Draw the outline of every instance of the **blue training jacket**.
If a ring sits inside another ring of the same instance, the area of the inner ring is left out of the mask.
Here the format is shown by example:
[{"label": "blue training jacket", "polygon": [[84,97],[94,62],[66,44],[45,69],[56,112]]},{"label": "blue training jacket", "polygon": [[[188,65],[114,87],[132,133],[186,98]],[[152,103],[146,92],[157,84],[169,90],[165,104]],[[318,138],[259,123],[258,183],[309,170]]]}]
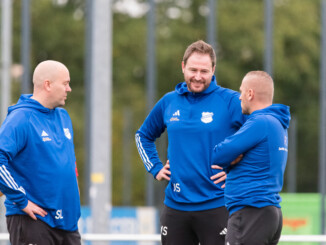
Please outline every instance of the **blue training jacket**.
[{"label": "blue training jacket", "polygon": [[5,204],[6,208],[6,216],[19,214],[26,215],[21,209],[26,208],[28,199],[46,210],[48,214],[44,218],[36,214],[37,218],[47,223],[49,226],[69,231],[75,231],[78,229],[77,224],[80,214],[80,203],[79,192],[77,183],[74,147],[73,140],[73,132],[71,120],[66,110],[60,108],[50,109],[43,107],[40,103],[35,100],[31,99],[31,95],[22,95],[16,105],[9,107],[7,117],[0,129],[0,189],[6,196]]},{"label": "blue training jacket", "polygon": [[221,187],[222,183],[217,185],[209,178],[220,171],[211,169],[212,160],[211,157],[214,146],[228,136],[236,132],[244,122],[245,118],[242,114],[239,97],[239,93],[219,86],[216,83],[214,75],[210,86],[204,91],[200,93],[193,93],[188,91],[186,83],[184,82],[177,85],[175,91],[168,93],[159,100],[150,113],[136,134],[136,142],[139,153],[144,163],[146,170],[152,174],[155,178],[158,173],[163,167],[163,165],[159,158],[154,142],[167,128],[168,138],[168,157],[170,164],[171,178],[165,190],[165,205],[178,210],[191,211],[205,210],[214,208],[224,206],[224,191]]},{"label": "blue training jacket", "polygon": [[[286,165],[288,150],[288,139],[287,130],[289,126],[290,118],[290,114],[289,107],[281,104],[274,104],[266,108],[255,111],[248,117],[248,119],[238,132],[227,138],[215,147],[213,153],[213,163],[225,168],[230,168],[227,177],[225,191],[226,206],[230,214],[247,206],[257,207],[259,208],[272,205],[280,207],[281,198],[279,193],[282,189],[283,183],[283,177]],[[235,165],[230,167],[230,162],[234,160],[239,154],[244,154],[242,160]]]}]

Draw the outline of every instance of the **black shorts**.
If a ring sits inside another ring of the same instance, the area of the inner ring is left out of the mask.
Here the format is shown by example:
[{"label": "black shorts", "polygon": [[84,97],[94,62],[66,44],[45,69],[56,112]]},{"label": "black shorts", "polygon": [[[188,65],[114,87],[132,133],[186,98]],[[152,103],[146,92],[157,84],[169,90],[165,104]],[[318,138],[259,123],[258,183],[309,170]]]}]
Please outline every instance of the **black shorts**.
[{"label": "black shorts", "polygon": [[235,212],[229,217],[227,229],[226,241],[226,245],[272,245],[277,244],[281,235],[282,227],[282,212],[280,208],[273,206],[262,207],[264,208],[247,207]]},{"label": "black shorts", "polygon": [[14,215],[10,216],[7,216],[7,228],[10,235],[10,239],[11,245],[35,245],[33,244],[42,245],[81,245],[81,239],[80,235],[78,231],[72,232],[65,231],[60,229],[56,229],[51,227],[44,222],[39,220],[34,220],[26,215]]},{"label": "black shorts", "polygon": [[180,211],[164,206],[161,215],[161,240],[163,245],[198,245],[200,242],[200,245],[224,245],[228,215],[226,208],[224,207],[201,211]]}]

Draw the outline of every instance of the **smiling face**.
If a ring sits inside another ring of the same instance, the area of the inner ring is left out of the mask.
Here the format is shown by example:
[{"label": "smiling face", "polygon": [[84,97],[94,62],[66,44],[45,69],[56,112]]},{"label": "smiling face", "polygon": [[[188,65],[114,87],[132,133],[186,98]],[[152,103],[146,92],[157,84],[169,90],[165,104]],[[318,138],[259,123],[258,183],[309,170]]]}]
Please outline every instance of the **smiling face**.
[{"label": "smiling face", "polygon": [[216,66],[212,67],[212,62],[211,57],[207,54],[203,54],[198,52],[194,52],[188,59],[186,63],[182,62],[182,70],[184,74],[184,78],[187,84],[188,90],[195,93],[199,93],[202,92],[209,87],[209,86],[211,82],[213,74],[214,76],[215,67]]}]

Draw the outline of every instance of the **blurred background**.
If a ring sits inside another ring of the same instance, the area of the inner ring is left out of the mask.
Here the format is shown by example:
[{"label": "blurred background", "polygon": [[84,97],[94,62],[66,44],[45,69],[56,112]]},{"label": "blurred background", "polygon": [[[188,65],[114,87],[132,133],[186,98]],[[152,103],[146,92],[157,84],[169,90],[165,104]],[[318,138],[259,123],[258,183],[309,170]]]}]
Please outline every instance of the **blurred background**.
[{"label": "blurred background", "polygon": [[[183,81],[181,62],[186,47],[194,41],[201,39],[211,43],[215,48],[217,55],[216,77],[219,85],[238,90],[243,76],[250,70],[267,70],[272,76],[275,83],[275,102],[291,106],[292,121],[289,137],[290,152],[283,193],[309,193],[314,195],[320,192],[323,186],[320,182],[319,175],[323,170],[320,166],[320,139],[322,135],[320,123],[321,114],[322,10],[322,0],[220,0],[216,1],[202,0],[158,0],[154,1],[140,0],[107,0],[111,7],[109,15],[111,28],[108,45],[112,51],[110,67],[111,74],[108,78],[112,85],[108,94],[98,94],[111,101],[109,109],[112,147],[109,162],[98,163],[109,167],[111,185],[109,199],[113,207],[151,206],[159,209],[163,203],[165,182],[155,182],[149,178],[138,154],[134,141],[134,134],[141,125],[149,110],[158,99],[167,92],[173,90],[176,84]],[[32,72],[38,63],[47,59],[57,60],[65,64],[70,71],[72,92],[69,96],[65,107],[71,116],[74,128],[74,138],[78,169],[82,206],[90,206],[89,196],[91,163],[89,156],[89,130],[87,125],[92,109],[87,103],[92,82],[89,73],[91,38],[93,28],[92,21],[96,16],[90,10],[92,6],[91,0],[10,0],[12,19],[10,30],[11,36],[10,93],[10,103],[16,103],[21,93],[31,93],[32,84],[31,80]],[[167,138],[164,134],[157,143],[161,161],[166,162]],[[5,19],[4,4],[2,4],[1,20],[3,31]],[[1,72],[5,72],[4,62],[2,59]],[[319,205],[320,196],[316,196],[316,205]],[[92,74],[96,78],[101,79],[101,74]],[[298,199],[307,200],[311,197],[306,196]],[[24,73],[28,82],[23,84]],[[2,30],[1,37],[3,41],[5,34]]]}]

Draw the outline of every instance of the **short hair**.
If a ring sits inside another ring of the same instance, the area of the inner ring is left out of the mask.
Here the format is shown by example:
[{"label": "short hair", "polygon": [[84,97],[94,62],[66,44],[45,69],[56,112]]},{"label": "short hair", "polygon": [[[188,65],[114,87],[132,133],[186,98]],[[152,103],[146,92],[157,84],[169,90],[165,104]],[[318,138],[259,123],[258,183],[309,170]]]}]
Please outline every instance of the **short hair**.
[{"label": "short hair", "polygon": [[259,95],[260,100],[267,100],[272,102],[274,95],[274,82],[272,78],[267,72],[259,70],[255,71],[251,71],[246,74],[244,78],[244,79],[249,77],[250,78],[255,80],[253,81],[256,81],[256,90],[258,97]]},{"label": "short hair", "polygon": [[267,72],[259,70],[255,70],[257,71],[251,71],[246,74],[245,77],[250,76],[255,76],[264,78],[264,79],[268,80],[273,83],[273,79],[272,78]]},{"label": "short hair", "polygon": [[207,43],[202,40],[198,40],[200,41],[197,41],[188,46],[184,54],[183,59],[184,64],[186,65],[187,61],[192,54],[196,52],[196,53],[207,54],[209,55],[212,61],[212,66],[213,68],[216,64],[216,55],[214,50],[211,45]]}]

